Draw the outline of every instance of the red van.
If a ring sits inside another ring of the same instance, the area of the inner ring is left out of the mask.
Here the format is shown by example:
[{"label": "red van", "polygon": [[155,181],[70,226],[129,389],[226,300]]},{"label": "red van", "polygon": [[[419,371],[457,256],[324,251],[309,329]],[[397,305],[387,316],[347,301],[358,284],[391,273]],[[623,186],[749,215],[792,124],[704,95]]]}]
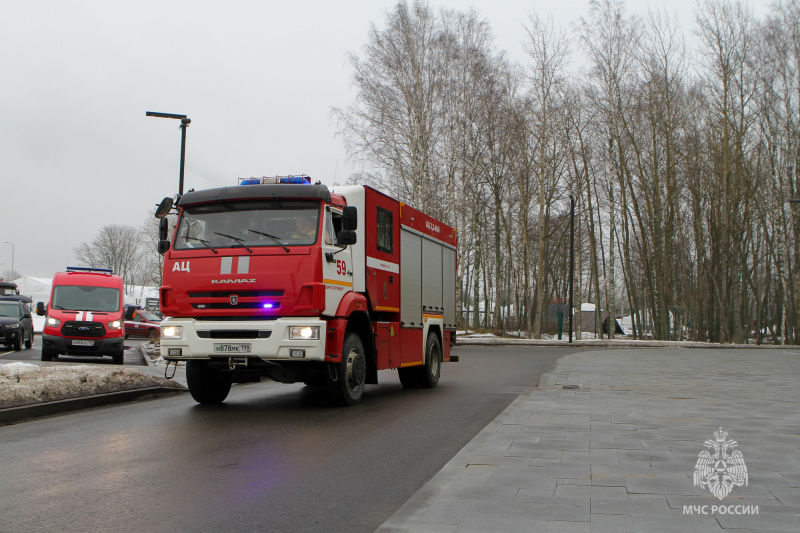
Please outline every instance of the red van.
[{"label": "red van", "polygon": [[108,269],[68,267],[66,272],[58,273],[54,276],[50,301],[46,311],[40,302],[37,307],[37,314],[46,316],[42,337],[42,361],[50,361],[61,355],[86,356],[110,356],[115,364],[123,364],[124,350],[123,279]]}]

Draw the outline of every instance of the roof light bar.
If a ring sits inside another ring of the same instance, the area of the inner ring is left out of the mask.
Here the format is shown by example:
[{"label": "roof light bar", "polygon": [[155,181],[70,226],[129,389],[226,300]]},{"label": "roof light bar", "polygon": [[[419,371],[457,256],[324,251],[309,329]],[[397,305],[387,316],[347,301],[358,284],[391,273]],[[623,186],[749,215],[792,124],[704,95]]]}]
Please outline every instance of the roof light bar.
[{"label": "roof light bar", "polygon": [[239,185],[270,184],[311,184],[311,178],[306,175],[303,174],[299,175],[280,176],[268,177],[239,178]]}]

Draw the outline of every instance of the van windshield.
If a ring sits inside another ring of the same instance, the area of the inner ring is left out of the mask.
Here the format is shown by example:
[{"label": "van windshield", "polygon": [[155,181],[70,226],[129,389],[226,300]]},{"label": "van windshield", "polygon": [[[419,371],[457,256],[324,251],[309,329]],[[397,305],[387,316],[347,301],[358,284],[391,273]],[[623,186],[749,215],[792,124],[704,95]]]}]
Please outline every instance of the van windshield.
[{"label": "van windshield", "polygon": [[117,312],[120,308],[120,293],[119,289],[106,287],[63,285],[58,285],[54,289],[52,302],[50,304],[51,308],[62,310],[82,311],[103,312]]},{"label": "van windshield", "polygon": [[179,250],[198,248],[233,248],[307,246],[316,243],[319,225],[320,203],[311,201],[277,200],[259,201],[247,201],[235,201],[186,207],[183,211],[177,227],[174,249]]}]

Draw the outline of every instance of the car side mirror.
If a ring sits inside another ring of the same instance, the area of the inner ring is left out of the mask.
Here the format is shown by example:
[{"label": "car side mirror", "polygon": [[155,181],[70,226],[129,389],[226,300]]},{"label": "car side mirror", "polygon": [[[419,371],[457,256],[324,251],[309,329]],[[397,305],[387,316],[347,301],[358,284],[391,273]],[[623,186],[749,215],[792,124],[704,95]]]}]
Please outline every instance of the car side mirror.
[{"label": "car side mirror", "polygon": [[351,231],[343,230],[336,233],[337,244],[344,246],[349,245],[353,245],[357,243],[357,235],[355,231]]},{"label": "car side mirror", "polygon": [[[343,208],[342,225],[343,230],[357,230],[357,208],[354,206],[347,206]],[[338,239],[338,233],[337,236]]]},{"label": "car side mirror", "polygon": [[37,302],[36,308],[36,312],[38,316],[45,316],[46,314],[46,310],[45,306],[43,302]]}]

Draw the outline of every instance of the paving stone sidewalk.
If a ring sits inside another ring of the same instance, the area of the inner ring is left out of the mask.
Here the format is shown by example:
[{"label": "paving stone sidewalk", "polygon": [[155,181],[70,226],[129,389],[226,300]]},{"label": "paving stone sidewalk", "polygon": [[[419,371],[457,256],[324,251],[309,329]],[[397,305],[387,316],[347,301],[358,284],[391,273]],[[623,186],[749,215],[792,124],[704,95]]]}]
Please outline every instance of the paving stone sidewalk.
[{"label": "paving stone sidewalk", "polygon": [[[552,373],[544,375],[538,387],[524,393],[458,453],[441,471],[379,528],[378,532],[606,532],[800,531],[800,350],[750,349],[640,349],[594,350],[563,356]],[[723,501],[692,482],[698,457],[721,426],[737,442],[748,472],[747,486],[735,486]]]}]

